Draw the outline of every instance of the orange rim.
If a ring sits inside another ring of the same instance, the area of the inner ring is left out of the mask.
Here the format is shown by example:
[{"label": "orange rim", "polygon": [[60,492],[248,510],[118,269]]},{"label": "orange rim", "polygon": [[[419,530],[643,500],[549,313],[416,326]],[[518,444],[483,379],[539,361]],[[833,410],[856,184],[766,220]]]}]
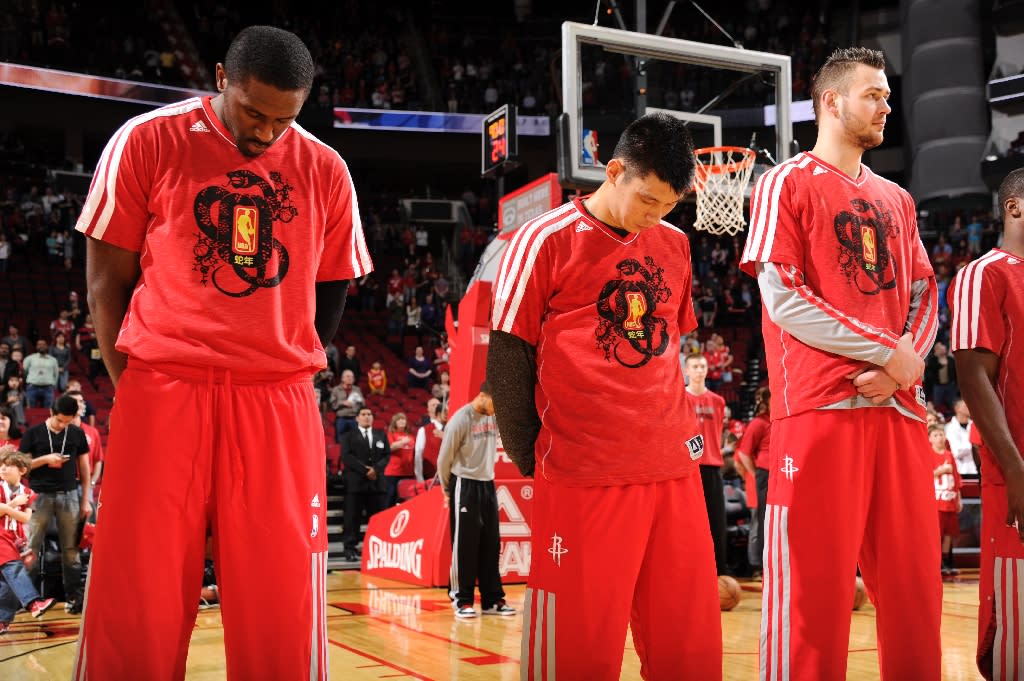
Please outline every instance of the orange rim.
[{"label": "orange rim", "polygon": [[[698,160],[697,175],[735,173],[751,166],[756,159],[757,153],[751,149],[747,148],[731,146],[717,146],[696,149],[694,153]],[[699,156],[707,154],[711,159],[715,153],[738,153],[742,155],[740,159],[723,163],[704,163]]]}]

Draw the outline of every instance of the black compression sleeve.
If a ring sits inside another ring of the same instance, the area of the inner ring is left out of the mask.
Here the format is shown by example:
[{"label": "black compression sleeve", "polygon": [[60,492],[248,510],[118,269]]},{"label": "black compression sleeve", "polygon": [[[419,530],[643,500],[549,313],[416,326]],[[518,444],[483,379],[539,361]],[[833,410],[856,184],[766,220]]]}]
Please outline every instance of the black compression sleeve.
[{"label": "black compression sleeve", "polygon": [[532,477],[534,470],[534,447],[541,423],[535,406],[536,362],[536,348],[525,341],[511,334],[492,330],[489,337],[487,368],[487,380],[490,386],[498,428],[505,451],[523,474]]},{"label": "black compression sleeve", "polygon": [[337,333],[346,303],[349,281],[344,279],[340,281],[320,282],[315,284],[316,307],[315,312],[314,326],[324,348],[330,344]]}]

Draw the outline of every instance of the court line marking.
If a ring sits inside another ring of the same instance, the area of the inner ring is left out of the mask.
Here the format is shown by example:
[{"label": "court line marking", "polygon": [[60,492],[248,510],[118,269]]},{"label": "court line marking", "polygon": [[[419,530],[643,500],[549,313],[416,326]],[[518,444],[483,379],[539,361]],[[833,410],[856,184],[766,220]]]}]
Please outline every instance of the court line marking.
[{"label": "court line marking", "polygon": [[377,657],[369,653],[357,649],[340,642],[333,639],[328,639],[331,644],[346,650],[360,656],[377,662],[382,665],[403,673],[405,675],[421,681],[435,681],[435,680]]}]

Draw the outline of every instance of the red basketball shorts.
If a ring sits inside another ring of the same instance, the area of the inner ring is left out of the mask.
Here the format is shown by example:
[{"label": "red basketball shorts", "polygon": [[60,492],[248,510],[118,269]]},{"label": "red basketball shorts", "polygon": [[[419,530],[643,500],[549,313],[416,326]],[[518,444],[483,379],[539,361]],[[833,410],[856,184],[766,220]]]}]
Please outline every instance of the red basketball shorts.
[{"label": "red basketball shorts", "polygon": [[305,375],[271,384],[219,370],[192,367],[154,368],[132,361],[120,379],[111,418],[102,500],[91,565],[74,679],[78,681],[124,680],[177,681],[184,678],[187,650],[197,616],[207,528],[211,527],[226,651],[227,678],[232,681],[326,680],[327,662],[324,609],[327,540],[324,435],[311,380]]},{"label": "red basketball shorts", "polygon": [[722,677],[722,636],[714,553],[700,477],[695,470],[692,475],[669,481],[613,487],[557,487],[539,478],[535,480],[532,537],[532,560],[524,610],[521,664],[522,678],[538,681],[617,681],[620,675],[627,625],[631,626],[643,678],[652,681],[687,679],[717,681]]},{"label": "red basketball shorts", "polygon": [[[982,484],[981,505],[982,510],[980,582],[978,662],[979,669],[986,679],[998,681],[1024,681],[1024,554],[1024,548],[1015,527],[1006,525],[1008,503],[1005,485]],[[984,467],[989,463],[983,459],[982,481],[986,479]]]},{"label": "red basketball shorts", "polygon": [[938,681],[940,674],[940,621],[942,592],[938,525],[933,490],[932,455],[924,424],[903,416],[893,408],[865,408],[850,410],[815,410],[772,422],[770,485],[767,497],[761,637],[760,676],[762,681],[841,681],[845,679],[856,569],[859,564],[868,593],[877,608],[877,635],[882,681]]},{"label": "red basketball shorts", "polygon": [[940,532],[940,536],[958,537],[960,533],[959,520],[959,514],[955,511],[940,511],[938,513]]}]

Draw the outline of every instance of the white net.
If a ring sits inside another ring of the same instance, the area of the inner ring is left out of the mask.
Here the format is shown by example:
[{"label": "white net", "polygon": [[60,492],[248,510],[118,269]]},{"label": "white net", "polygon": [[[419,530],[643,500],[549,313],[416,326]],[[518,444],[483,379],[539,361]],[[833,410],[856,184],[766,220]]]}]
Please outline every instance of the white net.
[{"label": "white net", "polygon": [[744,192],[752,174],[756,153],[750,149],[738,147],[712,147],[695,150],[697,162],[694,183],[697,213],[695,227],[717,235],[734,235],[744,229]]}]

